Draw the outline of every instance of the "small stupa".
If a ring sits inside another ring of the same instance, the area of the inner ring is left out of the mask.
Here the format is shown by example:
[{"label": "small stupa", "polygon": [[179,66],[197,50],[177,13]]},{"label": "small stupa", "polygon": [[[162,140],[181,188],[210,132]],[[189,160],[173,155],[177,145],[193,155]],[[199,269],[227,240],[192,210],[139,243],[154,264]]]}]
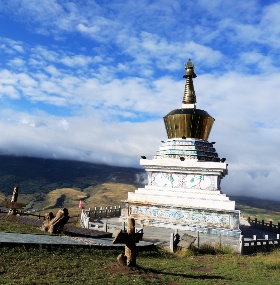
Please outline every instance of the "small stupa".
[{"label": "small stupa", "polygon": [[221,192],[221,179],[228,174],[227,164],[224,158],[220,158],[214,146],[215,142],[209,142],[208,138],[215,119],[205,111],[196,108],[196,97],[193,80],[196,76],[193,63],[189,60],[185,67],[184,77],[186,81],[182,104],[182,108],[173,110],[164,117],[164,121],[168,139],[162,142],[153,159],[147,159],[143,156],[140,160],[140,164],[144,167],[148,175],[148,182],[144,188],[140,188],[133,192],[129,192],[127,200],[123,202],[121,219],[134,218],[139,224],[184,230],[201,231],[213,234],[224,234],[232,236],[239,236],[241,232],[239,229],[240,211],[235,209],[235,201],[231,201],[226,195]]}]

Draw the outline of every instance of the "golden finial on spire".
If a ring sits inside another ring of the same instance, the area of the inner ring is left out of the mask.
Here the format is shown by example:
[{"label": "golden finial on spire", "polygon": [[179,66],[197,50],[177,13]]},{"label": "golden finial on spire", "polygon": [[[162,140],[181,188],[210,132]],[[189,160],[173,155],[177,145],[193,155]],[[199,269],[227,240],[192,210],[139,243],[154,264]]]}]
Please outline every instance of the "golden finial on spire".
[{"label": "golden finial on spire", "polygon": [[186,78],[186,81],[184,95],[182,103],[185,104],[195,104],[196,102],[196,97],[192,79],[198,76],[194,73],[194,65],[191,61],[191,59],[189,59],[187,63],[186,65],[185,63],[185,69],[186,71],[184,76],[182,77]]}]

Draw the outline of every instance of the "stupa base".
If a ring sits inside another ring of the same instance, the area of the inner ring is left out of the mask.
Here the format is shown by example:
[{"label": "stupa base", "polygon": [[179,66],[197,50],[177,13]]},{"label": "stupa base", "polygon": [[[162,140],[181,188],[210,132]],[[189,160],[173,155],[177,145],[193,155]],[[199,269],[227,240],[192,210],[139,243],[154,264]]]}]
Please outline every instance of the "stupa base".
[{"label": "stupa base", "polygon": [[196,231],[211,234],[217,234],[237,237],[241,235],[241,232],[239,228],[240,214],[239,210],[220,210],[200,208],[176,207],[170,205],[166,205],[131,202],[132,201],[124,201],[122,205],[122,210],[120,219],[124,221],[129,217],[134,218],[138,224],[146,225],[147,226],[162,227],[187,231]]}]

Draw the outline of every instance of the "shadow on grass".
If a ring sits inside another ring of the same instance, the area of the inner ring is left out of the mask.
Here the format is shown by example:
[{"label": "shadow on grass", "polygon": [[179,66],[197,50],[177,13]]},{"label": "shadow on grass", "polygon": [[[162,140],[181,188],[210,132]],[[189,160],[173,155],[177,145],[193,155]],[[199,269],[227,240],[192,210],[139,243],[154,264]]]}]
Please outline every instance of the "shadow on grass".
[{"label": "shadow on grass", "polygon": [[226,280],[224,279],[231,280],[230,278],[226,278],[222,276],[218,275],[201,274],[197,275],[188,274],[178,273],[174,273],[164,272],[162,271],[149,268],[145,268],[137,265],[135,268],[131,268],[131,270],[135,270],[144,272],[146,274],[150,274],[163,275],[170,276],[187,278],[192,279],[201,279],[203,280],[208,279],[212,280],[213,279]]}]

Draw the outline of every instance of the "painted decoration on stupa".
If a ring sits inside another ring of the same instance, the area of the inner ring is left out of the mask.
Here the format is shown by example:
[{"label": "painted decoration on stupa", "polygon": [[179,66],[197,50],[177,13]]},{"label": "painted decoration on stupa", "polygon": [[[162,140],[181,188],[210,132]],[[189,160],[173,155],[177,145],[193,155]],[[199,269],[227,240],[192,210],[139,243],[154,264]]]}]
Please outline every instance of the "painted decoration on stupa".
[{"label": "painted decoration on stupa", "polygon": [[218,179],[214,176],[198,174],[171,173],[162,172],[154,172],[149,174],[149,185],[154,186],[160,187],[181,188],[189,189],[206,190],[217,190],[216,183],[214,182]]}]

